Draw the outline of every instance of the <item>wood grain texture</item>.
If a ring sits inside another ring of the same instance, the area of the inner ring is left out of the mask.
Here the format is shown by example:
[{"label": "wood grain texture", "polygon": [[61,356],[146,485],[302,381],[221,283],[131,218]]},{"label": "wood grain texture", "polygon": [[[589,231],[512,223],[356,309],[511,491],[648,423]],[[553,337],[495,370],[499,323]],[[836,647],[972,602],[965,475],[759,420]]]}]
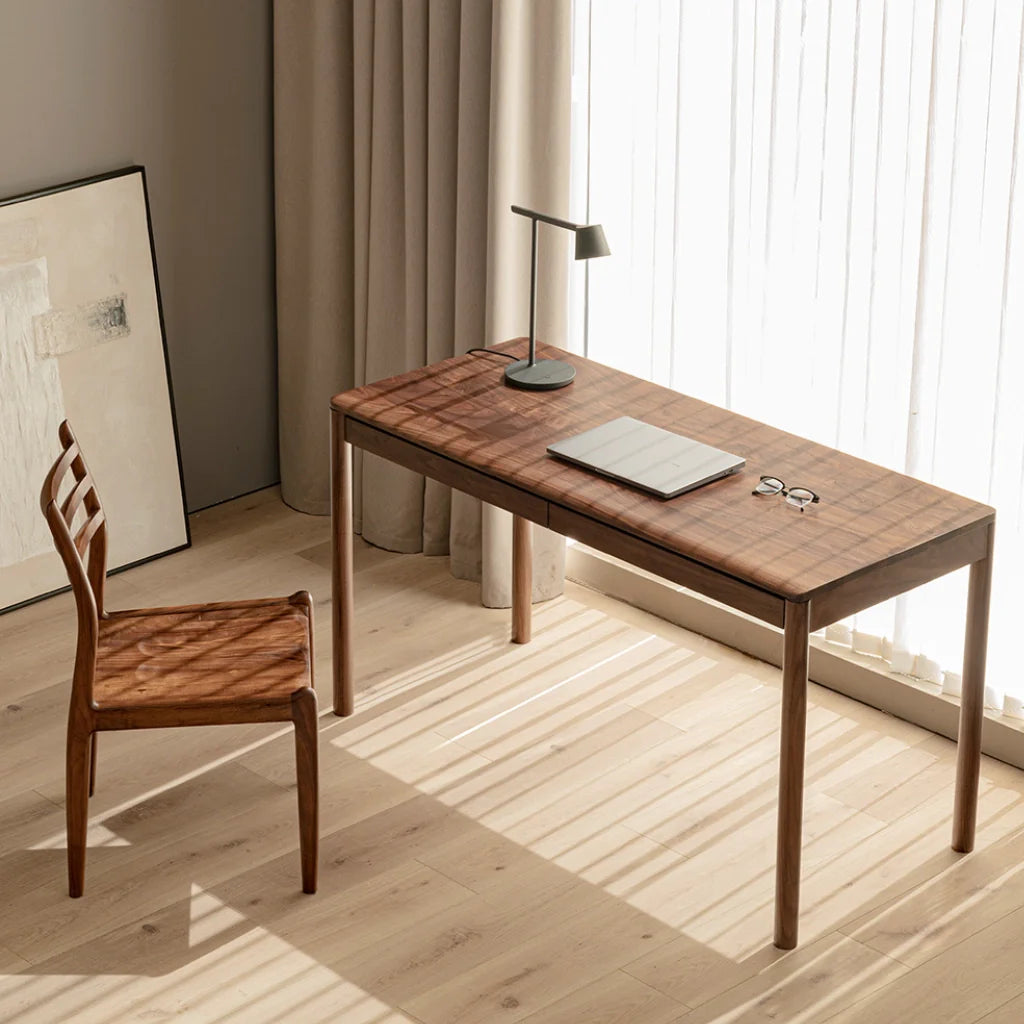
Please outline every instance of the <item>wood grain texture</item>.
[{"label": "wood grain texture", "polygon": [[95,793],[97,760],[98,754],[98,735],[94,732],[90,738],[89,755],[89,778],[88,794],[91,798]]},{"label": "wood grain texture", "polygon": [[783,654],[780,756],[775,904],[775,945],[781,949],[795,949],[798,939],[806,733],[810,606],[806,603],[787,603]]},{"label": "wood grain texture", "polygon": [[84,890],[89,789],[89,746],[92,733],[77,722],[69,719],[66,753],[66,779],[65,802],[69,895],[73,898],[81,897]]},{"label": "wood grain texture", "polygon": [[345,440],[344,417],[331,412],[332,484],[332,531],[331,535],[332,555],[332,632],[333,644],[332,673],[334,714],[341,716],[351,715],[354,709],[354,672],[351,637],[354,612],[352,579],[353,569],[353,502],[352,445]]},{"label": "wood grain texture", "polygon": [[533,552],[532,541],[532,527],[529,521],[519,516],[513,516],[512,573],[512,641],[519,644],[529,643],[531,636],[532,588]]},{"label": "wood grain texture", "polygon": [[875,605],[984,557],[990,526],[983,525],[968,528],[937,540],[912,554],[886,565],[876,566],[846,580],[817,597],[812,604],[811,631],[817,630],[864,609]]},{"label": "wood grain texture", "polygon": [[317,697],[314,689],[307,687],[293,693],[291,698],[296,752],[296,769],[302,887],[304,893],[313,894],[317,889],[318,867],[319,801],[318,787],[319,769],[317,710]]},{"label": "wood grain texture", "polygon": [[[988,525],[995,512],[988,506],[557,349],[539,345],[539,354],[569,361],[578,371],[573,385],[553,392],[530,392],[504,387],[501,371],[504,362],[481,353],[461,356],[338,395],[332,401],[332,408],[502,482],[656,544],[788,600],[805,601],[874,566],[896,562],[957,531]],[[743,471],[666,502],[547,456],[546,446],[624,413],[738,454],[748,462]],[[783,501],[764,500],[749,493],[761,472],[805,484],[821,495],[821,503],[802,514]],[[496,347],[519,354],[526,347],[522,339]]]},{"label": "wood grain texture", "polygon": [[439,455],[420,443],[410,443],[360,421],[345,417],[345,433],[350,443],[405,467],[424,474],[447,485],[505,509],[521,517],[543,525],[547,523],[548,505],[545,500],[520,488],[511,486],[496,475],[472,467],[455,459]]},{"label": "wood grain texture", "polygon": [[559,506],[552,506],[548,527],[557,532],[679,584],[781,628],[784,623],[785,600],[753,586],[618,530],[608,525]]},{"label": "wood grain texture", "polygon": [[[304,892],[316,891],[316,849],[317,760],[316,697],[312,687],[312,600],[303,590],[286,597],[108,612],[104,606],[107,527],[100,500],[71,427],[64,421],[59,430],[61,452],[46,477],[41,492],[41,508],[67,572],[77,609],[78,631],[66,739],[65,798],[69,895],[83,895],[89,800],[95,789],[98,731],[275,721],[295,723]],[[74,479],[63,502],[58,499],[69,472]],[[78,509],[86,510],[82,525],[72,534]]]},{"label": "wood grain texture", "polygon": [[974,849],[981,752],[989,610],[993,566],[994,526],[990,526],[987,531],[985,555],[972,564],[970,572],[958,739],[958,751],[952,845],[954,850],[967,853]]},{"label": "wood grain texture", "polygon": [[97,709],[183,707],[202,705],[228,706],[249,699],[288,704],[293,693],[310,685],[309,620],[306,611],[286,597],[272,604],[237,608],[228,603],[210,605],[194,611],[120,615],[115,612],[101,621],[93,693]]}]

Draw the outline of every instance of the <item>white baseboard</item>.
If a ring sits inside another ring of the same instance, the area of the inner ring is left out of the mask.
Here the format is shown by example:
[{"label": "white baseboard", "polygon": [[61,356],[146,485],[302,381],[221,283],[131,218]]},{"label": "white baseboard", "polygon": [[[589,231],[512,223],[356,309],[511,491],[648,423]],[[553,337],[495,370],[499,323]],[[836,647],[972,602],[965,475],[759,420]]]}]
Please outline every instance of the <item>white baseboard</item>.
[{"label": "white baseboard", "polygon": [[[630,565],[579,544],[568,545],[565,571],[570,579],[773,665],[781,665],[783,631]],[[886,671],[880,660],[855,654],[817,636],[811,636],[809,675],[814,682],[892,715],[954,740],[957,736],[959,701],[939,693],[935,686]],[[1024,721],[1019,723],[996,712],[986,711],[982,741],[983,753],[1024,770]]]}]

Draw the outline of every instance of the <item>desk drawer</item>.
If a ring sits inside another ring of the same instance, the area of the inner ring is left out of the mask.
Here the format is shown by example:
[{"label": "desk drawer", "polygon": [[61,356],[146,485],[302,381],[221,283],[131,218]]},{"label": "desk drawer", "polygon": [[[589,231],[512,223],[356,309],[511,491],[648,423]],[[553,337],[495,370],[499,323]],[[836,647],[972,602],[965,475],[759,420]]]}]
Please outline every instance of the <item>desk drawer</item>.
[{"label": "desk drawer", "polygon": [[737,579],[581,514],[552,503],[549,512],[548,528],[643,569],[781,628],[784,623],[785,603],[783,599]]}]

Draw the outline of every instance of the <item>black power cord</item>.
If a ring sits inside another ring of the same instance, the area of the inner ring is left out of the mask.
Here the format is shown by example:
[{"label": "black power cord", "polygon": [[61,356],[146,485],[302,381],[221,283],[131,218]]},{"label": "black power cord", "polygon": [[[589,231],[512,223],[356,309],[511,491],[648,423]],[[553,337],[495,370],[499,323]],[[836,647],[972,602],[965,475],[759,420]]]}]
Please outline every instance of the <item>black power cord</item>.
[{"label": "black power cord", "polygon": [[510,359],[514,361],[519,361],[521,357],[500,351],[483,348],[472,348],[467,350],[467,354],[472,353],[485,353],[499,356]]}]

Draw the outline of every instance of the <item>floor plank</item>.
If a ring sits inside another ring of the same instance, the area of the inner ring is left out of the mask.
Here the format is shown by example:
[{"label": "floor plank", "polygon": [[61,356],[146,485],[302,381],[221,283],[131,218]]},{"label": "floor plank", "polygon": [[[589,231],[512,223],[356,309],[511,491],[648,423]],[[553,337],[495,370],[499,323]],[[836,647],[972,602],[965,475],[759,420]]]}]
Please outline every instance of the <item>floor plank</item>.
[{"label": "floor plank", "polygon": [[401,1002],[402,1007],[427,1024],[483,1024],[499,1019],[515,1022],[602,977],[638,947],[648,944],[654,946],[669,941],[673,930],[617,901],[611,899],[597,902],[565,922],[560,915],[549,914],[546,929],[540,934],[524,933],[508,940],[509,949],[433,988]]},{"label": "floor plank", "polygon": [[912,1020],[930,1021],[934,1024],[969,1024],[1004,1006],[1008,996],[1018,996],[1024,992],[1024,979],[1020,971],[1021,937],[1024,933],[1024,908],[1012,912],[975,934],[939,954],[846,1009],[826,1019],[832,1024],[851,1024],[867,1020]]},{"label": "floor plank", "polygon": [[1009,1000],[1001,1006],[977,1019],[977,1024],[1017,1024],[1024,1019],[1024,994]]},{"label": "floor plank", "polygon": [[[685,1020],[687,1024],[728,1024],[784,1021],[788,1024],[816,1024],[829,1018],[832,1010],[905,974],[908,968],[835,932],[776,959],[767,967],[694,1010]],[[919,1019],[903,1015],[892,1017],[850,1017],[859,1021],[899,1021]]]}]

